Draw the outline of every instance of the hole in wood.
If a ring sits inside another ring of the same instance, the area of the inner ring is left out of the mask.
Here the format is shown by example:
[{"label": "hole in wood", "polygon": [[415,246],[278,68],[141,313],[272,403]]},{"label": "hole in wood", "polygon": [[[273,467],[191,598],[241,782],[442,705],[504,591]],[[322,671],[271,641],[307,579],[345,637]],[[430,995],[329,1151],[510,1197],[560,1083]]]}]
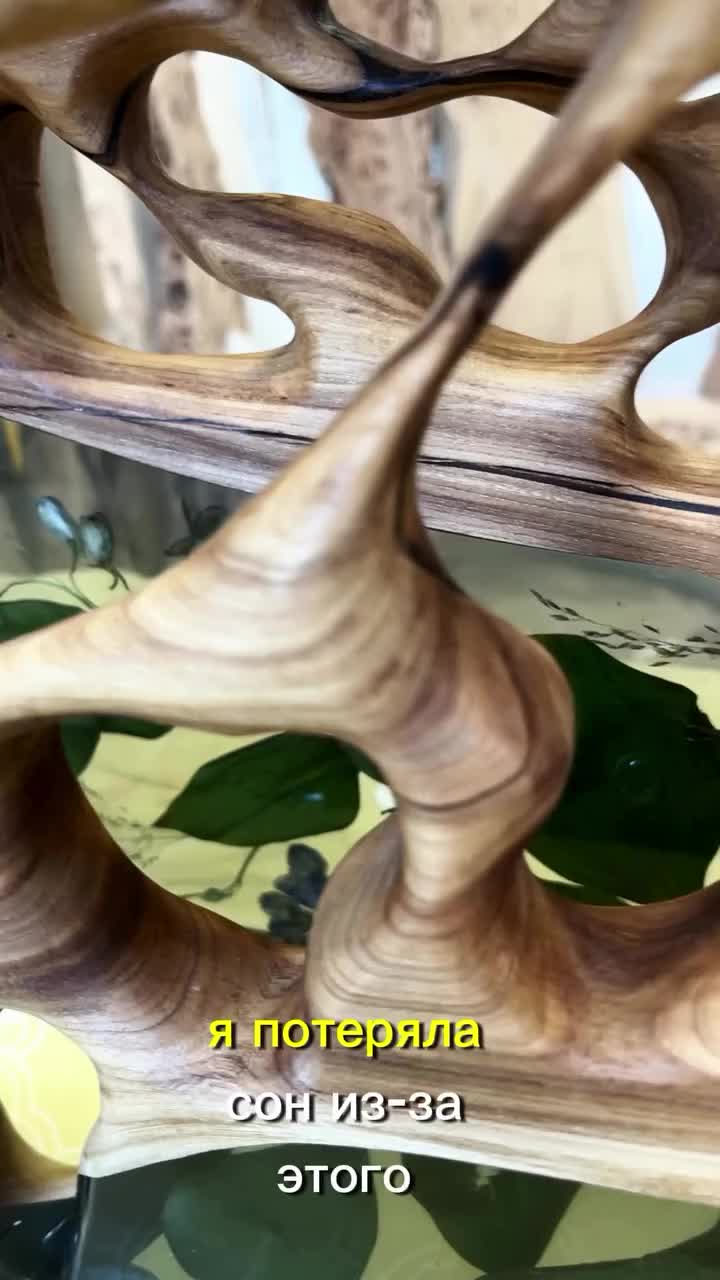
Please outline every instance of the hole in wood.
[{"label": "hole in wood", "polygon": [[[43,1176],[42,1165],[34,1163],[36,1157],[66,1167],[68,1181],[72,1180],[84,1145],[99,1113],[100,1093],[96,1069],[87,1054],[71,1039],[41,1019],[4,1008],[0,1013],[0,1129],[7,1124],[18,1142],[17,1162],[27,1173],[33,1165],[33,1178],[40,1180]],[[0,1173],[0,1195],[2,1190],[4,1168]],[[47,1167],[44,1177],[53,1172]]]},{"label": "hole in wood", "polygon": [[712,97],[720,92],[720,75],[714,75],[701,82],[683,96],[683,101],[691,101],[703,98]]},{"label": "hole in wood", "polygon": [[207,190],[254,193],[271,192],[328,200],[329,192],[309,143],[310,110],[299,97],[241,60],[206,52],[181,53],[163,63],[154,74],[151,92],[155,143],[167,172],[179,182]]},{"label": "hole in wood", "polygon": [[[441,16],[442,58],[459,58],[466,57],[471,46],[479,52],[500,48],[521,36],[529,26],[551,7],[551,0],[524,0],[520,3],[475,3],[471,0],[454,0],[454,2],[443,6]],[[352,0],[345,0],[346,7]]]},{"label": "hole in wood", "polygon": [[[625,165],[617,167],[580,208],[551,235],[508,293],[494,317],[497,324],[528,336],[558,342],[581,342],[629,321],[648,304],[659,286],[665,266],[665,242],[657,215],[640,181]],[[539,111],[511,101],[486,98],[467,98],[445,107],[452,126],[452,161],[448,208],[449,230],[455,259],[467,250],[482,220],[509,187],[553,121]]]},{"label": "hole in wood", "polygon": [[62,302],[88,332],[133,350],[170,353],[217,354],[269,350],[286,345],[294,335],[294,324],[280,309],[269,302],[250,299],[217,280],[191,261],[148,209],[119,180],[47,132],[43,136],[42,161],[43,213],[54,274]]},{"label": "hole in wood", "polygon": [[645,423],[664,438],[685,448],[715,455],[720,453],[720,326],[716,325],[673,343],[653,359],[643,372],[637,385],[635,399],[638,412]]}]

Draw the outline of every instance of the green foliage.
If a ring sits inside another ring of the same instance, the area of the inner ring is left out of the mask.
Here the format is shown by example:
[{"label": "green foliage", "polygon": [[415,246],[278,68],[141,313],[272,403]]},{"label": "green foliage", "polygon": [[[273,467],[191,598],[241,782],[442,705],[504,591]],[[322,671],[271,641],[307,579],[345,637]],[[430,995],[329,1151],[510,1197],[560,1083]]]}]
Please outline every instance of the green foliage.
[{"label": "green foliage", "polygon": [[169,726],[122,716],[103,715],[96,717],[100,733],[111,733],[131,736],[149,740],[156,739],[169,733],[171,726]]},{"label": "green foliage", "polygon": [[554,656],[572,687],[576,710],[577,744],[572,773],[558,807],[528,846],[551,869],[603,895],[615,895],[642,903],[682,895],[702,887],[707,866],[720,844],[720,735],[698,706],[696,695],[685,687],[633,669],[580,636],[554,635],[537,637]]},{"label": "green foliage", "polygon": [[66,758],[73,773],[78,776],[82,773],[90,762],[97,746],[100,736],[100,729],[97,717],[73,717],[64,720],[61,725],[61,739]]},{"label": "green foliage", "polygon": [[188,1162],[181,1160],[171,1160],[104,1178],[86,1179],[84,1187],[84,1215],[85,1225],[82,1236],[82,1265],[79,1275],[127,1278],[136,1276],[132,1264],[147,1247],[162,1234],[162,1214],[167,1198]]},{"label": "green foliage", "polygon": [[490,1171],[490,1176],[485,1175],[482,1168],[471,1164],[406,1154],[402,1161],[413,1173],[413,1193],[430,1215],[448,1244],[468,1262],[487,1271],[500,1274],[519,1267],[531,1267],[539,1261],[577,1190],[577,1184],[523,1173]]},{"label": "green foliage", "polygon": [[31,599],[11,600],[0,600],[0,643],[4,642],[64,620],[83,611],[77,607],[44,600]]},{"label": "green foliage", "polygon": [[[571,775],[561,801],[529,846],[545,865],[578,883],[554,886],[556,892],[583,902],[654,901],[698,890],[720,842],[720,736],[687,688],[630,668],[583,636],[538,636],[570,681],[576,707],[577,747]],[[369,1152],[292,1145],[239,1154],[221,1153],[168,1163],[86,1184],[83,1272],[91,1280],[137,1280],[146,1275],[135,1259],[163,1231],[180,1265],[196,1280],[277,1280],[361,1280],[378,1234],[375,1195],[281,1194],[277,1172],[282,1164],[367,1164]],[[453,1250],[474,1267],[500,1280],[707,1280],[720,1275],[720,1226],[671,1250],[615,1262],[535,1270],[577,1190],[575,1184],[415,1155],[403,1159],[414,1178],[413,1193]],[[359,808],[358,772],[382,781],[379,769],[356,748],[329,738],[284,732],[223,755],[200,768],[155,824],[203,839],[246,847],[299,839],[350,825]],[[64,1206],[32,1206],[4,1238],[0,1213],[0,1271],[42,1278],[49,1257],[58,1274],[74,1228]],[[324,858],[309,846],[293,844],[288,855],[288,869],[260,899],[275,935],[303,941],[328,872]],[[38,509],[46,529],[88,564],[105,566],[114,576],[112,528],[100,512],[76,522],[56,499],[47,498]],[[86,768],[103,733],[120,733],[151,740],[168,732],[168,727],[120,716],[88,715],[65,720],[60,728],[65,752],[76,775]],[[75,615],[79,608],[50,600],[0,600],[0,643]],[[188,533],[167,554],[182,555],[213,532],[225,515],[218,507],[194,515],[186,511]],[[206,890],[208,902],[227,896],[244,873],[249,856],[229,890]]]},{"label": "green foliage", "polygon": [[504,1280],[716,1280],[720,1272],[720,1226],[716,1226],[709,1231],[677,1246],[640,1257],[609,1262],[545,1268],[539,1270],[519,1269],[510,1271],[497,1269],[487,1273],[487,1280],[500,1276]]},{"label": "green foliage", "polygon": [[[210,1153],[105,1178],[85,1180],[84,1219],[75,1274],[94,1280],[135,1280],[145,1274],[136,1261],[149,1244],[163,1234],[181,1267],[195,1280],[273,1280],[290,1275],[297,1280],[361,1280],[377,1239],[378,1219],[375,1193],[339,1195],[326,1188],[320,1195],[307,1189],[289,1197],[278,1189],[278,1170],[284,1165],[348,1165],[357,1170],[371,1161],[369,1151],[292,1144],[251,1151]],[[454,1251],[493,1280],[684,1280],[714,1280],[720,1273],[720,1225],[670,1249],[610,1262],[536,1268],[575,1195],[576,1184],[427,1157],[406,1156],[401,1159],[414,1175],[413,1192]],[[61,1260],[72,1243],[72,1215],[61,1205],[4,1211],[8,1222],[22,1216],[27,1221],[23,1233],[3,1239],[0,1213],[0,1270],[8,1262],[13,1279],[48,1280],[60,1270],[44,1270],[48,1259]]]},{"label": "green foliage", "polygon": [[87,716],[85,717],[69,717],[62,722],[61,735],[64,751],[71,768],[76,775],[80,775],[91,761],[102,733],[122,734],[147,739],[156,739],[169,731],[169,727],[126,717],[106,716]]},{"label": "green foliage", "polygon": [[[558,661],[574,691],[578,740],[570,780],[556,809],[528,846],[548,867],[578,884],[556,889],[579,900],[602,902],[663,900],[702,888],[707,867],[720,842],[720,736],[687,688],[630,668],[584,637],[551,634],[537,637]],[[256,845],[313,835],[350,825],[359,807],[358,771],[381,780],[378,768],[355,747],[326,738],[286,732],[205,763],[156,823],[200,838],[238,845]],[[149,739],[168,733],[168,727],[119,716],[83,716],[64,721],[61,734],[68,761],[77,775],[88,766],[102,733],[121,733]],[[31,599],[0,602],[0,643],[79,613],[77,606]]]},{"label": "green foliage", "polygon": [[316,834],[345,827],[355,819],[360,804],[357,771],[345,750],[335,741],[310,735],[278,734],[214,759],[201,767],[156,823],[198,838],[238,845],[257,845]]},{"label": "green foliage", "polygon": [[235,1155],[227,1154],[189,1162],[167,1199],[162,1222],[169,1245],[183,1269],[197,1280],[278,1280],[289,1276],[296,1280],[360,1280],[375,1243],[377,1232],[377,1208],[374,1194],[314,1194],[307,1190],[292,1196],[278,1190],[278,1170],[285,1164],[303,1165],[318,1163],[351,1165],[355,1170],[370,1162],[368,1150],[289,1145]]}]

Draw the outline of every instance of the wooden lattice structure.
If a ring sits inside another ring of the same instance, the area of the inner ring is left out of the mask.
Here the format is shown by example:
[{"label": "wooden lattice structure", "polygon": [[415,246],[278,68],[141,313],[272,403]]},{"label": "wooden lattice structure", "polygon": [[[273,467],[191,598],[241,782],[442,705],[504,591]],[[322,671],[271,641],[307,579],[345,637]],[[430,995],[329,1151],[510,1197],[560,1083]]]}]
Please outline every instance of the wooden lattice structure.
[{"label": "wooden lattice structure", "polygon": [[[669,342],[720,319],[720,248],[716,228],[720,100],[677,101],[694,83],[720,68],[717,0],[655,0],[559,0],[508,48],[448,64],[422,65],[339,29],[323,0],[5,0],[0,6],[0,413],[153,464],[251,489],[274,481],[190,558],[123,602],[12,642],[0,651],[0,1002],[44,1017],[77,1039],[96,1062],[104,1108],[82,1166],[99,1174],[199,1150],[288,1137],[291,1126],[237,1126],[227,1114],[232,1089],[312,1089],[318,1118],[309,1137],[321,1142],[366,1142],[365,1130],[331,1123],[327,1094],[336,1089],[457,1088],[466,1098],[466,1124],[422,1130],[423,1150],[636,1189],[720,1202],[720,1159],[714,1127],[720,1069],[720,887],[681,900],[633,909],[591,907],[550,896],[525,867],[521,848],[561,793],[573,747],[570,694],[555,664],[539,647],[465,598],[434,557],[418,508],[434,524],[587,552],[714,570],[718,503],[714,459],[658,438],[636,416],[632,392],[643,367]],[[308,954],[246,930],[157,888],[114,847],[65,765],[53,721],[98,710],[233,732],[293,728],[342,736],[377,760],[399,799],[399,813],[361,842],[334,873],[314,925]],[[388,224],[346,209],[278,196],[230,196],[187,190],[166,176],[153,152],[147,110],[153,68],[177,50],[205,48],[241,57],[328,110],[360,115],[403,113],[459,94],[492,92],[559,114],[558,124],[443,292],[427,262]],[[34,172],[43,125],[127,182],[202,268],[237,290],[272,300],[293,318],[297,336],[285,350],[237,358],[140,356],[90,338],[61,310],[48,264]],[[624,157],[649,188],[668,240],[668,269],[654,302],[622,329],[571,347],[541,343],[487,325],[495,305],[539,243],[611,166]],[[372,1062],[342,1049],[271,1053],[251,1047],[253,1017],[478,1018],[486,1036],[484,1053],[388,1051]],[[207,1021],[226,1011],[239,1019],[239,1051],[207,1050]],[[418,1127],[398,1113],[382,1129],[384,1147],[417,1147]]]}]

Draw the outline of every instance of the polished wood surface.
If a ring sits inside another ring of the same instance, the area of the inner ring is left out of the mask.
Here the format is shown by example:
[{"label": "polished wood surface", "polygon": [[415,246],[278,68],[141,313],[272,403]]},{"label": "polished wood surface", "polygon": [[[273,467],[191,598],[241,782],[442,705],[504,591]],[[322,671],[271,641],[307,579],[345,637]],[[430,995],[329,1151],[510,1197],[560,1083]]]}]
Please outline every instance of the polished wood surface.
[{"label": "polished wood surface", "polygon": [[[642,141],[693,80],[720,65],[714,5],[700,4],[678,33],[665,3],[627,5],[547,139],[427,315],[435,284],[421,257],[383,223],[306,202],[186,193],[161,174],[147,141],[145,81],[127,98],[110,162],[208,269],[236,282],[268,273],[268,228],[274,228],[273,291],[296,316],[299,346],[340,375],[343,363],[328,338],[328,290],[358,316],[356,346],[385,347],[402,336],[402,323],[378,320],[389,275],[404,284],[405,324],[422,323],[317,440],[192,556],[122,602],[15,641],[0,649],[1,792],[0,1001],[46,1018],[86,1047],[99,1071],[105,1104],[82,1169],[99,1174],[202,1149],[288,1137],[294,1126],[235,1125],[228,1115],[233,1089],[311,1088],[319,1100],[314,1140],[367,1140],[363,1130],[330,1123],[328,1090],[453,1088],[464,1094],[469,1118],[452,1136],[418,1131],[404,1116],[383,1126],[384,1147],[410,1147],[642,1190],[720,1202],[720,1160],[713,1128],[720,1063],[717,891],[629,912],[553,900],[527,870],[520,851],[564,786],[573,737],[568,686],[544,650],[464,597],[434,557],[416,506],[414,463],[441,389],[538,243],[618,159]],[[398,798],[398,815],[365,838],[335,873],[311,935],[309,956],[236,926],[151,884],[114,846],[63,763],[51,720],[91,710],[140,714],[165,721],[239,732],[279,727],[339,734],[376,758]],[[215,468],[224,432],[208,429],[209,368],[222,388],[227,364],[123,356],[59,319],[27,169],[38,126],[24,110],[5,115],[5,298],[14,309],[17,378],[33,380],[33,351],[62,384],[68,413],[58,430],[93,417],[111,379],[118,397],[114,423],[130,453],[158,458],[157,427],[137,413],[143,371],[144,415],[171,393],[183,421],[163,426],[165,461],[193,446]],[[304,1016],[478,1017],[484,1028],[484,1052],[392,1052],[371,1063],[345,1051],[252,1051],[251,1020]],[[246,361],[242,376],[282,405],[299,377],[294,351]],[[666,283],[665,313],[687,317],[711,291],[689,293],[681,263]],[[240,1024],[240,1052],[209,1052],[206,1024],[235,1013]],[[633,325],[615,342],[633,366]],[[570,386],[573,373],[564,359],[554,373]],[[512,361],[501,375],[509,399]],[[238,250],[238,215],[248,229]]]},{"label": "polished wood surface", "polygon": [[[10,110],[0,124],[2,255],[8,269],[0,288],[0,409],[5,416],[172,469],[253,492],[323,429],[418,322],[439,286],[429,262],[389,225],[371,216],[298,198],[197,193],[168,180],[149,140],[147,80],[155,63],[180,48],[203,47],[241,56],[328,109],[376,114],[404,111],[464,92],[501,94],[551,113],[558,108],[608,21],[628,7],[605,1],[559,0],[524,33],[501,50],[443,64],[422,64],[378,48],[331,23],[322,4],[276,1],[266,22],[211,0],[157,5],[130,0],[98,5],[6,1],[0,9],[4,95],[31,108],[32,115]],[[653,2],[648,12],[664,34],[664,119],[653,133],[642,127],[616,149],[648,186],[668,239],[668,269],[654,301],[630,323],[585,342],[562,346],[489,327],[476,337],[448,378],[422,449],[418,474],[423,513],[432,526],[568,550],[714,571],[717,561],[718,501],[715,459],[689,432],[686,446],[644,425],[633,406],[634,384],[651,359],[668,344],[720,319],[716,277],[720,265],[714,232],[720,102],[715,97],[673,106],[681,91],[714,66],[716,8],[694,0],[682,25],[675,7]],[[296,339],[281,351],[228,358],[137,355],[91,338],[62,312],[43,266],[43,230],[31,176],[42,122],[85,150],[135,190],[196,262],[226,285],[278,304],[296,323]],[[705,36],[692,64],[674,46],[698,30]],[[628,61],[626,112],[646,87]]]},{"label": "polished wood surface", "polygon": [[[327,414],[354,392],[331,426],[189,558],[123,601],[14,641],[0,649],[0,1002],[44,1017],[87,1049],[100,1074],[104,1106],[82,1166],[99,1175],[194,1151],[298,1136],[293,1124],[235,1125],[228,1112],[234,1091],[307,1087],[317,1095],[317,1123],[303,1135],[320,1142],[367,1142],[367,1130],[331,1122],[328,1092],[368,1087],[392,1093],[455,1088],[466,1097],[467,1120],[450,1135],[395,1116],[382,1128],[383,1144],[720,1204],[720,1158],[714,1128],[720,1063],[717,889],[654,906],[608,909],[558,901],[526,869],[521,848],[561,794],[572,754],[572,703],[563,676],[543,649],[463,596],[432,552],[418,508],[415,463],[438,398],[532,252],[614,163],[637,147],[662,157],[680,123],[675,98],[720,63],[716,0],[695,0],[677,24],[670,0],[627,3],[561,111],[558,121],[441,294],[424,261],[391,228],[368,217],[280,197],[226,198],[183,190],[160,172],[147,139],[147,79],[127,94],[107,163],[144,198],[199,263],[241,287],[270,288],[297,320],[295,347],[241,364],[128,356],[86,337],[58,312],[27,168],[39,127],[26,111],[10,110],[3,121],[4,371],[37,397],[55,377],[65,408],[56,429],[75,436],[121,422],[120,452],[173,462],[195,452],[209,472],[238,456],[239,437],[221,429],[225,404],[241,395],[226,369],[239,368],[274,413],[298,394],[300,349],[323,367]],[[137,714],[170,723],[240,732],[288,728],[342,736],[376,759],[398,799],[398,814],[362,841],[336,871],[316,917],[307,956],[161,891],[117,850],[66,768],[52,721],[91,710]],[[556,347],[545,387],[547,411],[561,416],[549,384],[606,386],[629,468],[627,386],[639,354],[658,342],[657,308],[664,309],[663,337],[713,304],[710,275],[713,245],[681,240],[652,321],[640,319],[601,348],[578,347],[583,373]],[[297,1017],[477,1018],[484,1026],[484,1050],[386,1052],[372,1063],[351,1052],[252,1049],[252,1019]],[[544,386],[495,349],[497,383],[482,393],[511,404],[528,436]],[[327,334],[345,328],[355,318],[364,379],[419,317],[421,323],[358,390]],[[209,1051],[206,1024],[226,1015],[239,1019],[239,1051]],[[36,4],[30,12],[54,14],[69,42],[83,29],[83,11]],[[695,187],[679,185],[678,202],[694,231],[707,213]],[[570,390],[565,450],[569,469],[583,428]],[[403,321],[382,311],[390,279],[402,285]],[[153,444],[156,411],[170,396],[175,409]],[[703,185],[708,170],[695,149],[684,161]],[[553,19],[562,28],[578,7],[560,4]],[[712,105],[680,108],[698,121]],[[548,462],[550,442],[539,434],[534,444]],[[582,62],[582,31],[567,56]],[[665,142],[646,141],[663,118]],[[116,408],[104,420],[110,383]],[[562,536],[578,545],[571,519]]]}]

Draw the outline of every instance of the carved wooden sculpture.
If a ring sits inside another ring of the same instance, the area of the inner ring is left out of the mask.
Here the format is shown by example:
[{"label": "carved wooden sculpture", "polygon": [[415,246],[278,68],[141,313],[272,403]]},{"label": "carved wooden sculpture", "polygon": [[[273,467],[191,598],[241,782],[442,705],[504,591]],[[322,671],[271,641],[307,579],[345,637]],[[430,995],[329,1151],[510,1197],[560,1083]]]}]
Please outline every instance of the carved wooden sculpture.
[{"label": "carved wooden sculpture", "polygon": [[[202,47],[242,56],[307,98],[334,110],[365,114],[404,111],[468,91],[501,94],[550,112],[556,110],[609,20],[626,7],[616,0],[558,0],[525,34],[500,51],[436,67],[400,58],[337,27],[321,0],[274,0],[259,11],[222,0],[117,0],[61,5],[58,0],[6,0],[0,13],[0,97],[30,107],[34,116],[7,113],[0,142],[6,275],[0,294],[0,410],[21,420],[157,464],[253,490],[325,426],[419,319],[438,288],[432,269],[403,238],[379,220],[302,199],[213,195],[188,191],[165,178],[149,145],[141,76],[179,48]],[[642,425],[632,404],[639,373],[666,344],[718,320],[718,251],[714,232],[715,144],[720,108],[717,97],[675,107],[648,141],[647,130],[622,152],[648,187],[669,241],[668,266],[656,299],[631,324],[587,342],[562,348],[489,327],[470,348],[441,395],[417,471],[424,510],[433,525],[572,550],[714,570],[717,505],[713,456],[669,443]],[[59,306],[43,267],[42,234],[29,175],[40,123],[46,124],[132,185],[197,262],[228,285],[274,302],[290,314],[298,329],[293,343],[282,351],[232,359],[139,357],[81,335]],[[677,40],[677,9],[658,9],[658,19]]]},{"label": "carved wooden sculpture", "polygon": [[[678,24],[673,0],[576,6],[562,1],[512,50],[434,70],[406,63],[336,30],[323,6],[132,3],[58,5],[39,0],[2,9],[4,91],[129,182],[197,260],[228,283],[279,300],[297,321],[296,342],[283,352],[231,361],[132,356],[82,335],[57,308],[26,163],[39,127],[25,110],[8,109],[2,121],[2,393],[4,410],[78,438],[205,475],[260,479],[271,456],[286,458],[356,391],[333,425],[202,548],[119,605],[77,617],[0,649],[0,1003],[37,1013],[71,1035],[90,1053],[100,1072],[104,1106],[82,1167],[95,1175],[185,1153],[297,1135],[294,1126],[235,1125],[228,1110],[234,1091],[306,1087],[317,1093],[317,1122],[302,1136],[321,1142],[367,1142],[366,1131],[330,1122],[329,1092],[336,1089],[459,1089],[468,1118],[448,1136],[394,1114],[382,1130],[382,1144],[720,1203],[720,1156],[714,1122],[720,1071],[719,889],[634,910],[583,906],[554,897],[526,870],[521,847],[560,795],[572,751],[569,689],[545,651],[465,598],[436,561],[417,510],[415,463],[431,413],[460,458],[478,445],[463,435],[467,415],[487,403],[497,425],[517,415],[544,467],[561,448],[568,476],[577,465],[654,491],[646,506],[607,498],[617,541],[665,558],[702,557],[694,515],[685,525],[661,499],[678,485],[711,489],[710,471],[691,459],[668,470],[669,448],[646,437],[627,403],[638,368],[671,336],[707,319],[716,308],[713,245],[702,241],[715,104],[675,108],[677,96],[720,64],[716,0],[692,0]],[[545,144],[418,328],[358,392],[357,386],[428,305],[436,285],[423,260],[387,224],[310,202],[186,192],[160,173],[147,138],[147,67],[179,47],[194,43],[238,53],[333,109],[391,111],[486,86],[554,106],[612,12],[617,18]],[[399,799],[398,814],[363,840],[336,871],[318,912],[308,954],[237,926],[154,886],[112,843],[65,765],[53,720],[97,710],[236,732],[289,727],[345,737],[377,760]],[[615,336],[559,352],[480,328],[535,247],[614,162],[640,145],[675,242],[663,290],[648,312]],[[252,1019],[296,1017],[477,1018],[484,1026],[485,1052],[387,1051],[373,1062],[341,1049],[274,1052],[252,1048]],[[215,1017],[238,1018],[238,1050],[209,1051],[206,1024]],[[554,489],[555,543],[583,545],[572,506],[559,503]],[[291,439],[263,454],[262,423],[292,423]],[[528,430],[552,400],[556,433]],[[681,152],[690,118],[697,125],[692,152]],[[513,459],[517,434],[493,445]]]}]

